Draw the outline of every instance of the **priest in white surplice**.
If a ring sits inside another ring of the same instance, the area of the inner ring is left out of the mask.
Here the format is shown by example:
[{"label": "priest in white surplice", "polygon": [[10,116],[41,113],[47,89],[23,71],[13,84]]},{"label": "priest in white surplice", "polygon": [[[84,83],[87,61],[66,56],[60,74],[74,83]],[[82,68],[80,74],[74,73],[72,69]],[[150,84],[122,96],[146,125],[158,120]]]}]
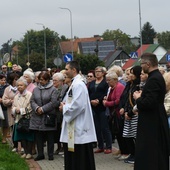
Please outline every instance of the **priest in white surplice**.
[{"label": "priest in white surplice", "polygon": [[72,79],[72,83],[67,92],[60,106],[60,109],[63,113],[62,131],[61,132],[60,141],[63,142],[64,150],[64,156],[65,170],[95,170],[95,164],[93,150],[92,142],[96,142],[96,134],[94,124],[91,107],[88,93],[87,88],[81,77],[78,73],[79,73],[79,66],[76,61],[72,61],[67,63],[65,68],[66,72],[65,72],[68,77]]}]

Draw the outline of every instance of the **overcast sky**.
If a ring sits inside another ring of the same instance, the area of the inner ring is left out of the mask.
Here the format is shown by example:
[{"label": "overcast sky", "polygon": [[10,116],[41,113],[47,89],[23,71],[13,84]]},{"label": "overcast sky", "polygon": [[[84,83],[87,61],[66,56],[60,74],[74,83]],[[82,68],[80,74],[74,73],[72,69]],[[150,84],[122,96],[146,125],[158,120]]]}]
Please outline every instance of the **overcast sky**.
[{"label": "overcast sky", "polygon": [[[87,37],[92,37],[97,34],[100,35],[104,33],[107,29],[112,30],[120,29],[125,33],[130,35],[131,37],[138,36],[140,31],[139,22],[139,0],[72,0],[0,0],[0,45],[6,42],[11,38],[14,40],[20,40],[25,32],[31,29],[36,30],[41,30],[42,26],[35,23],[41,23],[50,29],[57,32],[59,36],[64,35],[68,38],[72,37],[71,36],[70,19],[70,15],[69,11],[60,9],[59,7],[69,8],[71,10],[72,14],[73,36],[76,36],[80,38]],[[152,25],[156,32],[170,31],[169,13],[170,9],[170,0],[140,0],[141,8],[141,14],[142,18],[141,21],[142,25],[148,21]]]}]

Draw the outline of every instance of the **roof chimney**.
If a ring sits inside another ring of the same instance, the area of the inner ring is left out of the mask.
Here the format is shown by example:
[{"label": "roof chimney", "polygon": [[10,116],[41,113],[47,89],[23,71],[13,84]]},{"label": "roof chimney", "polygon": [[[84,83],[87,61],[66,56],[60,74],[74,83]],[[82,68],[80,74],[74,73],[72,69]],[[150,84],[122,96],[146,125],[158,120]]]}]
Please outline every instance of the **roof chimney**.
[{"label": "roof chimney", "polygon": [[157,37],[153,39],[153,44],[158,44],[158,38]]}]

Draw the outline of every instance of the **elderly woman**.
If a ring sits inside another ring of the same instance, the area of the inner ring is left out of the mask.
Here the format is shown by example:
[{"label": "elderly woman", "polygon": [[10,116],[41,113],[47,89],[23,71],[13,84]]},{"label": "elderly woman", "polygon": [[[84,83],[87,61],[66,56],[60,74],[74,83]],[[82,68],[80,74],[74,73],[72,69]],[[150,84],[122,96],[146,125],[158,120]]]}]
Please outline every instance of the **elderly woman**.
[{"label": "elderly woman", "polygon": [[36,73],[35,71],[35,75],[34,84],[36,86],[38,86],[39,82],[39,81],[38,77],[41,72],[42,71],[37,71]]},{"label": "elderly woman", "polygon": [[[28,84],[26,89],[32,93],[34,89],[36,86],[33,82],[35,78],[35,76],[32,70],[33,69],[28,68],[28,69],[24,71],[23,76],[26,80]],[[33,156],[35,153],[36,155],[35,143],[33,143],[32,148],[33,146],[32,151]]]},{"label": "elderly woman", "polygon": [[2,102],[2,97],[4,93],[5,88],[9,85],[6,84],[6,76],[1,74],[0,75],[0,103],[4,116],[5,119],[4,120],[0,120],[0,126],[2,130],[2,144],[6,144],[7,142],[6,140],[9,128],[9,125],[7,111],[7,107],[4,106]]},{"label": "elderly woman", "polygon": [[[14,123],[14,118],[11,113],[12,113],[12,108],[13,100],[15,96],[17,93],[16,81],[18,80],[19,76],[17,73],[13,73],[9,74],[7,78],[7,83],[10,85],[5,89],[2,99],[3,105],[7,107],[8,121],[10,127],[13,127]],[[14,132],[12,136],[13,143],[13,147],[12,151],[15,152],[19,151],[18,150],[18,142],[14,142],[13,138],[14,134]]]},{"label": "elderly woman", "polygon": [[25,132],[21,132],[17,130],[18,122],[22,117],[30,117],[31,110],[32,110],[30,105],[30,101],[32,94],[32,93],[26,90],[27,84],[28,84],[24,77],[22,77],[18,79],[16,83],[18,90],[19,93],[14,97],[14,101],[12,107],[12,114],[15,118],[15,124],[14,141],[21,141],[23,147],[25,152],[21,157],[23,158],[30,159],[32,158],[32,153],[31,155],[32,149],[32,143],[34,139],[34,135],[31,131],[27,133]]},{"label": "elderly woman", "polygon": [[[59,106],[67,90],[68,86],[69,85],[64,84],[65,77],[64,76],[62,73],[55,73],[52,78],[53,82],[53,86],[57,89],[57,99],[56,103],[58,107]],[[62,114],[59,110],[59,108],[57,108],[57,132],[55,136],[56,136],[55,141],[57,142],[58,146],[57,151],[56,149],[56,154],[58,154],[62,149],[61,144],[59,140],[61,132],[62,115]]]},{"label": "elderly woman", "polygon": [[[46,136],[47,140],[47,145],[48,159],[53,161],[54,157],[53,158],[54,150],[54,138],[55,132],[57,128],[57,121],[56,117],[57,113],[57,109],[58,105],[56,104],[57,98],[57,91],[55,87],[53,85],[52,81],[50,81],[50,76],[47,72],[43,71],[38,76],[40,83],[34,90],[32,94],[31,102],[32,110],[33,108],[33,113],[30,120],[30,129],[35,131],[35,139],[37,146],[38,156],[33,160],[38,161],[44,159],[45,159],[44,152],[44,136]],[[51,118],[53,119],[55,124],[50,126],[51,125],[46,124],[46,122],[47,118]]]},{"label": "elderly woman", "polygon": [[116,65],[112,66],[107,72],[107,73],[111,72],[115,72],[116,73],[118,77],[118,81],[124,85],[125,87],[126,83],[123,79],[123,71],[121,67]]},{"label": "elderly woman", "polygon": [[164,103],[165,109],[168,117],[168,121],[169,127],[170,129],[170,72],[166,72],[168,73],[164,73],[163,77],[164,77],[166,85],[166,90],[167,92],[165,96]]},{"label": "elderly woman", "polygon": [[[106,97],[104,97],[103,104],[105,107],[109,108],[109,123],[112,134],[116,136],[120,150],[122,150],[124,142],[123,144],[122,140],[123,122],[124,121],[119,113],[119,104],[121,95],[124,89],[124,85],[119,82],[118,80],[118,76],[115,72],[111,71],[106,74],[106,82],[107,82],[109,86],[108,93]],[[114,124],[114,126],[111,125]],[[115,127],[117,128],[112,128]],[[122,154],[123,156],[123,153]]]},{"label": "elderly woman", "polygon": [[34,73],[28,70],[27,70],[25,71],[24,71],[23,75],[26,80],[28,84],[27,89],[29,91],[32,93],[35,87],[36,87],[33,83],[33,82],[35,78]]}]

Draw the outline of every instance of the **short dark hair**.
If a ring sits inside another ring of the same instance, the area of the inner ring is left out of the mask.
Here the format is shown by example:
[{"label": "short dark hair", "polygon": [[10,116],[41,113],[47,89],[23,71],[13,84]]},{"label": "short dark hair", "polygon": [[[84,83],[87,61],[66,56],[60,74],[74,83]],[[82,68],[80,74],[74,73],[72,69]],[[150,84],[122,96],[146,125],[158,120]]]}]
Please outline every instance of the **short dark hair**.
[{"label": "short dark hair", "polygon": [[6,76],[2,74],[0,74],[0,79],[6,78]]},{"label": "short dark hair", "polygon": [[78,74],[80,70],[80,66],[78,62],[76,61],[69,61],[71,62],[67,62],[66,65],[70,65],[68,66],[72,69],[75,68]]},{"label": "short dark hair", "polygon": [[46,80],[50,81],[51,77],[50,74],[45,71],[43,71],[38,75],[38,79],[43,78],[45,80]]},{"label": "short dark hair", "polygon": [[158,66],[158,60],[155,54],[151,53],[144,53],[143,55],[142,53],[141,59],[148,61],[149,61],[152,66]]},{"label": "short dark hair", "polygon": [[95,78],[95,71],[93,70],[89,70],[87,74],[92,73]]},{"label": "short dark hair", "polygon": [[17,80],[20,76],[16,73],[11,73],[7,75],[7,80],[8,84],[12,85],[12,84],[15,78],[16,79],[17,77]]}]

